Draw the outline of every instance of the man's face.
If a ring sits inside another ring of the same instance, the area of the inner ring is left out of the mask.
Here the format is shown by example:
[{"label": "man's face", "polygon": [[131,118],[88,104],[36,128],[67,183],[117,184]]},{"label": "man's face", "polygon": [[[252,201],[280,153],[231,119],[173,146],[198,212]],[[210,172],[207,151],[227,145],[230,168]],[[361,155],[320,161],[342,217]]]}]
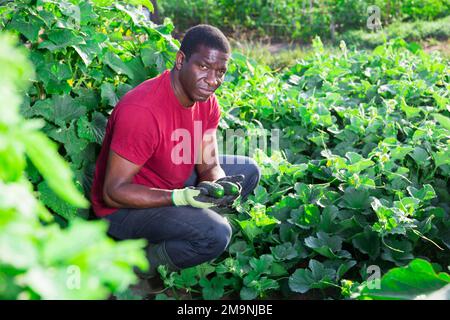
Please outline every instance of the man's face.
[{"label": "man's face", "polygon": [[192,54],[188,61],[184,58],[179,74],[179,78],[185,92],[191,101],[206,101],[213,92],[222,84],[227,68],[227,63],[230,55],[216,49],[212,49],[202,45],[197,48],[196,52]]}]

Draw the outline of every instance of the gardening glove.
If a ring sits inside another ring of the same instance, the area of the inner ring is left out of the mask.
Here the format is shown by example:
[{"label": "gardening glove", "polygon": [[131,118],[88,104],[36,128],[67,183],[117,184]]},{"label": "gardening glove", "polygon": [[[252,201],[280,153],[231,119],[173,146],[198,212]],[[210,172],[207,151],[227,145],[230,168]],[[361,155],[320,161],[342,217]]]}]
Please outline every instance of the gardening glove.
[{"label": "gardening glove", "polygon": [[214,182],[222,186],[224,190],[224,197],[226,205],[226,206],[230,206],[240,195],[242,191],[242,187],[241,184],[244,180],[244,175],[240,174],[239,175],[227,176],[219,179]]},{"label": "gardening glove", "polygon": [[213,182],[201,182],[198,186],[194,187],[190,186],[182,189],[177,189],[173,190],[172,195],[172,201],[175,206],[183,206],[187,205],[198,208],[208,208],[223,205],[224,200],[223,197],[224,191],[222,186],[218,185],[214,185]]}]

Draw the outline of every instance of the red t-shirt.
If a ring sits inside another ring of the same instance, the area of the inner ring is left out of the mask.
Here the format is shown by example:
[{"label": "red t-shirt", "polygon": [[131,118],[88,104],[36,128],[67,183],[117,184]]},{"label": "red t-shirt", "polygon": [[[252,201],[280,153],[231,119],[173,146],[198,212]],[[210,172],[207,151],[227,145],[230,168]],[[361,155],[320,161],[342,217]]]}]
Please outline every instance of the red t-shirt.
[{"label": "red t-shirt", "polygon": [[217,128],[220,117],[220,109],[216,98],[213,93],[206,102],[196,102],[191,108],[186,108],[181,105],[175,95],[170,82],[170,70],[166,71],[160,75],[145,81],[127,93],[118,103],[109,117],[101,150],[97,160],[91,193],[91,199],[94,212],[99,217],[103,217],[117,211],[118,208],[108,207],[103,200],[102,192],[108,155],[110,149],[122,157],[142,167],[133,179],[133,183],[143,185],[148,187],[173,190],[182,187],[194,169],[195,159],[202,137],[206,130]]}]

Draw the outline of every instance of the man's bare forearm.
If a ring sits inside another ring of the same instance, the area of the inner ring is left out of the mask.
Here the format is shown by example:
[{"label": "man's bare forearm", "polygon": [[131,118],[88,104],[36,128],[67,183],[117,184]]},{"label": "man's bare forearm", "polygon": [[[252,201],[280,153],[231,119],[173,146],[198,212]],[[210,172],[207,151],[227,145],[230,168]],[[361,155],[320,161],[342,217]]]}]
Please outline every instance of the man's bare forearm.
[{"label": "man's bare forearm", "polygon": [[219,165],[212,167],[212,168],[201,173],[199,173],[198,180],[198,182],[205,181],[214,181],[221,178],[226,176],[225,172],[223,170],[220,165]]},{"label": "man's bare forearm", "polygon": [[108,206],[118,208],[145,208],[169,206],[173,205],[171,196],[172,194],[172,190],[150,188],[139,184],[125,184],[108,191],[104,196],[105,202]]}]

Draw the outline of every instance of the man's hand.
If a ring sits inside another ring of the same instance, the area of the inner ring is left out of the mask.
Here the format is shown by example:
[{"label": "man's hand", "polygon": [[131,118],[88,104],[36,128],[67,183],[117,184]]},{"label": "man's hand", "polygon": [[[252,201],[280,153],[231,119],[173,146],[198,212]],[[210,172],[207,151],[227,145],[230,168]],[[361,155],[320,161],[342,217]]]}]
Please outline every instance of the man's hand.
[{"label": "man's hand", "polygon": [[242,189],[241,183],[245,180],[243,175],[235,175],[233,176],[228,176],[218,179],[214,182],[208,181],[202,181],[195,187],[187,187],[183,189],[177,189],[173,190],[172,197],[173,205],[178,206],[189,205],[198,208],[225,207],[229,206],[240,196]]},{"label": "man's hand", "polygon": [[224,202],[223,200],[225,206],[230,206],[240,195],[242,191],[242,187],[241,184],[244,180],[244,175],[240,174],[239,175],[227,176],[216,180],[215,183],[223,187],[224,191]]},{"label": "man's hand", "polygon": [[[208,208],[216,206],[223,206],[226,200],[223,196],[223,189],[214,195],[209,193],[210,192],[206,187],[199,184],[199,186],[195,187],[187,187],[183,189],[177,189],[173,190],[172,197],[173,204],[176,206],[182,206],[187,205],[198,208]],[[222,188],[221,186],[218,187]]]}]

